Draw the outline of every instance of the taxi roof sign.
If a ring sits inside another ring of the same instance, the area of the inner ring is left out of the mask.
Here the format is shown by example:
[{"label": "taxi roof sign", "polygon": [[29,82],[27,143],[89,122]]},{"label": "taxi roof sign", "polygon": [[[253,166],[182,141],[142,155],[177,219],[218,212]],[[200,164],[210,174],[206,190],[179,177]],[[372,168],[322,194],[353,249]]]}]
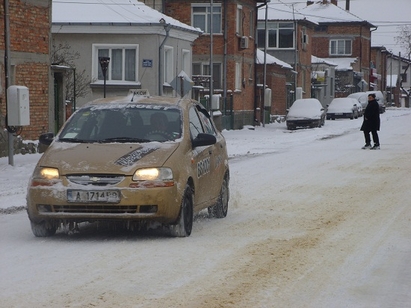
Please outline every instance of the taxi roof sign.
[{"label": "taxi roof sign", "polygon": [[129,91],[129,95],[136,96],[150,96],[148,89],[130,89]]}]

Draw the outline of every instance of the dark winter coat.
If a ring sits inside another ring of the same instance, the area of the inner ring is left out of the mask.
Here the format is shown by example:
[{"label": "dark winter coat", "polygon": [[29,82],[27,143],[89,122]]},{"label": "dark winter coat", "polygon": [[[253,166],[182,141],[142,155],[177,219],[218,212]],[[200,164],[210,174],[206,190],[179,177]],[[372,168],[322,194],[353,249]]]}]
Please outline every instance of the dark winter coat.
[{"label": "dark winter coat", "polygon": [[379,131],[380,127],[380,117],[379,106],[378,102],[374,99],[374,100],[369,101],[364,112],[363,119],[363,123],[360,130],[363,131]]}]

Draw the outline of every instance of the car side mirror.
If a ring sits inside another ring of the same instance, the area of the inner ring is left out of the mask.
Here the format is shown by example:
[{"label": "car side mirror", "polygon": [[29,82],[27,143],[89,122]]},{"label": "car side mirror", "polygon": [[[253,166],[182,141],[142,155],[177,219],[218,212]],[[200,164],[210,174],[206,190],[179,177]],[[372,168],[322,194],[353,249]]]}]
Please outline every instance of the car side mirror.
[{"label": "car side mirror", "polygon": [[54,139],[54,133],[49,132],[47,133],[41,134],[39,138],[39,141],[41,144],[49,146],[52,142]]},{"label": "car side mirror", "polygon": [[214,144],[217,142],[216,138],[214,135],[203,133],[199,133],[196,138],[192,141],[192,147],[194,148],[200,146],[206,146]]}]

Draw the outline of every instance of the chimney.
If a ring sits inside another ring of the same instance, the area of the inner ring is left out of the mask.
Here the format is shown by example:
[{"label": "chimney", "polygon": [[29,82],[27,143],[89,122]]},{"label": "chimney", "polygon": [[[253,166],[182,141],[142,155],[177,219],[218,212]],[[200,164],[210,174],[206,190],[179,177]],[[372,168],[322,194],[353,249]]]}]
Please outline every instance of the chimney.
[{"label": "chimney", "polygon": [[307,6],[314,4],[314,1],[307,1]]}]

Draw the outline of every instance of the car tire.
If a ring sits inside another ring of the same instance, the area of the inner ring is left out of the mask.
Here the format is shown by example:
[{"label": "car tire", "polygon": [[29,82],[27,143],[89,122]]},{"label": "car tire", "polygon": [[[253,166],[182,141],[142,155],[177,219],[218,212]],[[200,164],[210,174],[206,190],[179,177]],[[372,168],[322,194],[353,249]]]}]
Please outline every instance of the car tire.
[{"label": "car tire", "polygon": [[223,218],[227,216],[228,209],[229,195],[229,183],[228,178],[226,175],[223,180],[220,193],[217,201],[215,205],[208,207],[208,212],[210,217],[221,218]]},{"label": "car tire", "polygon": [[176,237],[186,237],[190,236],[192,229],[194,217],[193,212],[193,193],[191,187],[187,184],[182,199],[180,212],[179,217],[176,224],[170,225],[169,228],[171,236]]},{"label": "car tire", "polygon": [[54,225],[43,221],[43,222],[38,223],[31,221],[31,225],[32,233],[37,237],[48,237],[52,236],[56,233],[57,227]]}]

